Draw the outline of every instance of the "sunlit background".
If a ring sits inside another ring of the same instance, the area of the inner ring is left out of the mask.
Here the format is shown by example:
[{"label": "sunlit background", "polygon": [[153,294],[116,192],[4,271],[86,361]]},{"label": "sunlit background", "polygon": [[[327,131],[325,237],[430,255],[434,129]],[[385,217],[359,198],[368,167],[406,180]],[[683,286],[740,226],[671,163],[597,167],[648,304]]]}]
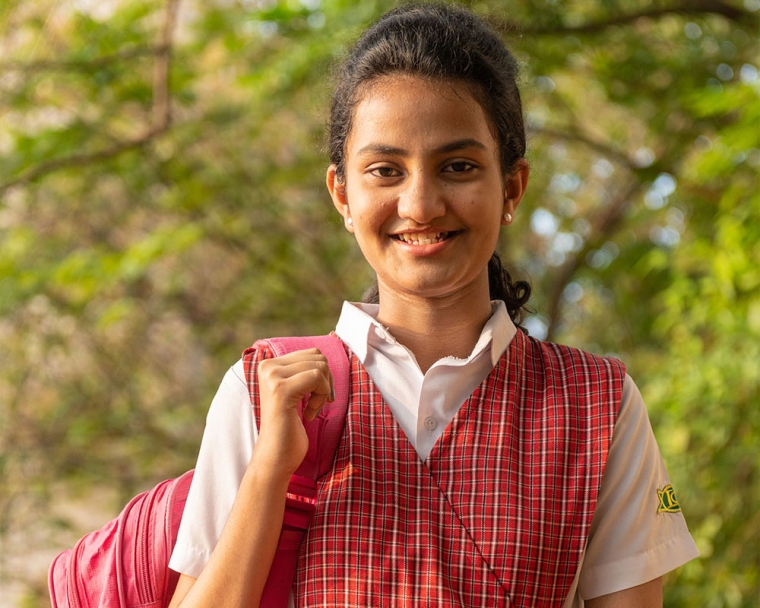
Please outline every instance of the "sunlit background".
[{"label": "sunlit background", "polygon": [[[55,553],[112,517],[131,495],[193,466],[209,401],[227,367],[259,336],[326,332],[334,326],[343,299],[358,299],[373,277],[337,218],[324,187],[324,125],[329,94],[329,66],[365,24],[392,6],[392,2],[208,0],[0,0],[0,65],[0,606],[12,608],[46,606],[46,568]],[[760,411],[760,82],[758,76],[760,0],[542,0],[466,3],[492,20],[523,65],[522,81],[532,169],[529,191],[500,247],[513,272],[534,285],[530,334],[621,358],[641,388],[674,485],[702,557],[666,577],[666,607],[757,607],[760,540],[758,454]]]}]

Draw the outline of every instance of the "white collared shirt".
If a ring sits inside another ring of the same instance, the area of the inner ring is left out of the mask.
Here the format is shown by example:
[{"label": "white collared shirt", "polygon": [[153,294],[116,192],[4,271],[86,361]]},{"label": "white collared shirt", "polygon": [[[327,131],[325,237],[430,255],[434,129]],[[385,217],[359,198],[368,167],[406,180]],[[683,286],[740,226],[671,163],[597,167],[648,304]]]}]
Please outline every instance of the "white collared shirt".
[{"label": "white collared shirt", "polygon": [[351,349],[362,363],[421,459],[425,461],[440,436],[472,392],[483,382],[506,350],[516,333],[516,329],[509,316],[503,302],[492,302],[492,313],[470,355],[465,359],[449,356],[437,361],[423,374],[413,353],[393,338],[389,331],[377,321],[378,305],[345,303],[335,332]]}]

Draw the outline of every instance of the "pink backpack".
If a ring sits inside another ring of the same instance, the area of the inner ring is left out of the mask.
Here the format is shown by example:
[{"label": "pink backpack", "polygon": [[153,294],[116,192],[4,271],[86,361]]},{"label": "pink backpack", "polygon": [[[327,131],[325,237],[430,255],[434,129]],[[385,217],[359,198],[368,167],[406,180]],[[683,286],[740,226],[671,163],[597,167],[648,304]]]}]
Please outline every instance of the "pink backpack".
[{"label": "pink backpack", "polygon": [[[52,608],[161,608],[168,606],[180,576],[167,567],[176,540],[180,522],[194,472],[190,470],[178,478],[162,482],[151,490],[135,497],[127,504],[119,516],[98,530],[85,535],[74,547],[59,554],[51,565],[48,579]],[[349,365],[342,342],[333,335],[311,337],[275,338],[260,341],[244,352],[243,358],[248,378],[249,352],[265,344],[276,357],[297,350],[316,347],[327,357],[334,380],[335,401],[324,406],[315,420],[305,424],[310,441],[309,453],[290,482],[283,529],[261,602],[262,608],[286,607],[292,584],[301,542],[316,507],[316,479],[330,470],[344,425],[348,396]]]}]

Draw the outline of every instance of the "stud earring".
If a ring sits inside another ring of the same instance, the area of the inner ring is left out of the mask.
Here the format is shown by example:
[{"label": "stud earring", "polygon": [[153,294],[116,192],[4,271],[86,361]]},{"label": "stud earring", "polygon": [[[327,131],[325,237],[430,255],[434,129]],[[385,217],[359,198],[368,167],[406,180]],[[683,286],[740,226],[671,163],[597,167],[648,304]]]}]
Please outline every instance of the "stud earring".
[{"label": "stud earring", "polygon": [[347,217],[346,223],[348,227],[352,227],[353,225],[353,220],[350,216],[348,219]]},{"label": "stud earring", "polygon": [[509,213],[505,213],[503,216],[504,221],[506,224],[510,224],[512,222],[513,218],[511,214]]}]

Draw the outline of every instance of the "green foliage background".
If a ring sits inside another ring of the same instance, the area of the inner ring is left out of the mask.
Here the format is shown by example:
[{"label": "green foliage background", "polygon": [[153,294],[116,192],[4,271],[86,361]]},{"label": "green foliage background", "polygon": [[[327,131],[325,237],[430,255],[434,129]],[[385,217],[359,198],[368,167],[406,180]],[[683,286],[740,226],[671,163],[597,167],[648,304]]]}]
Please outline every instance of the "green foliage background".
[{"label": "green foliage background", "polygon": [[[333,325],[343,299],[359,299],[371,276],[358,251],[341,227],[323,185],[326,158],[322,149],[331,64],[363,26],[394,3],[333,0],[69,0],[0,0],[0,573],[4,606],[45,606],[45,570],[54,553],[114,515],[128,496],[193,465],[208,403],[224,371],[256,337],[328,331]],[[529,277],[534,287],[532,333],[624,359],[646,398],[655,431],[702,558],[667,576],[666,607],[756,607],[759,561],[758,426],[760,419],[760,120],[757,0],[516,0],[467,3],[493,21],[523,63],[523,93],[530,133],[531,187],[501,247],[518,275]]]}]

